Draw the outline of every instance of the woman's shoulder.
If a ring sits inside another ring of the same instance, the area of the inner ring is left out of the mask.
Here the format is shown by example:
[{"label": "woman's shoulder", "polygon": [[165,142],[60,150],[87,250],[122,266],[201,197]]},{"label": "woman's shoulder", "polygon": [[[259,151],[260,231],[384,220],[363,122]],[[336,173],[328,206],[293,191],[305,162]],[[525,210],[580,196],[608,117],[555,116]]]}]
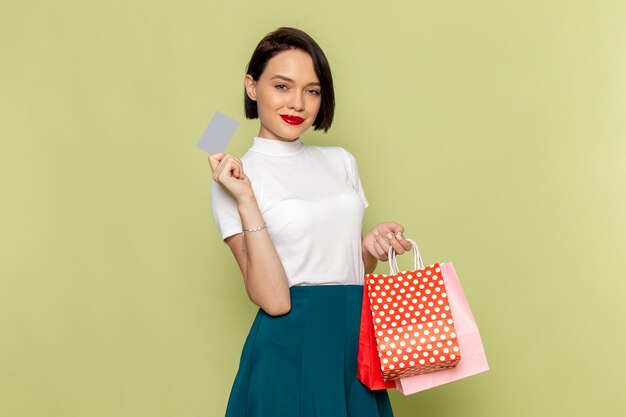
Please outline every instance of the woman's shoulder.
[{"label": "woman's shoulder", "polygon": [[325,156],[329,158],[334,159],[336,163],[342,165],[350,172],[356,171],[357,164],[356,159],[352,153],[348,150],[342,146],[334,145],[335,146],[309,145],[310,146]]}]

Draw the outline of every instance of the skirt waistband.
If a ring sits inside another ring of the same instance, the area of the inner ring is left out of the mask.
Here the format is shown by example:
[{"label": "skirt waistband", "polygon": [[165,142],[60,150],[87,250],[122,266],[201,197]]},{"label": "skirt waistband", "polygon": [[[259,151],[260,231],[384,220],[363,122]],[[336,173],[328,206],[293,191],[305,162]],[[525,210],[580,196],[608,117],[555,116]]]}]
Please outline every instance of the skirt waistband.
[{"label": "skirt waistband", "polygon": [[292,303],[296,300],[305,299],[336,300],[347,297],[352,298],[363,295],[364,286],[356,284],[335,284],[329,285],[294,286],[290,287],[290,292]]}]

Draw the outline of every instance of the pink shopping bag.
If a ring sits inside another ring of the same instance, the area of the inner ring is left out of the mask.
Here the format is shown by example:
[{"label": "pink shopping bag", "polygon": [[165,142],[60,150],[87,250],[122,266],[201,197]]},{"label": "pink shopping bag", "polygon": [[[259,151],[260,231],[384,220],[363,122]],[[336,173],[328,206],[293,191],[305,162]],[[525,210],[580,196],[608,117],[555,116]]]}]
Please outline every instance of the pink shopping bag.
[{"label": "pink shopping bag", "polygon": [[462,358],[455,367],[425,374],[395,379],[397,390],[406,396],[421,391],[490,370],[488,364],[478,329],[470,308],[453,265],[450,261],[440,264],[441,271],[447,292],[449,304],[454,321],[458,343]]}]

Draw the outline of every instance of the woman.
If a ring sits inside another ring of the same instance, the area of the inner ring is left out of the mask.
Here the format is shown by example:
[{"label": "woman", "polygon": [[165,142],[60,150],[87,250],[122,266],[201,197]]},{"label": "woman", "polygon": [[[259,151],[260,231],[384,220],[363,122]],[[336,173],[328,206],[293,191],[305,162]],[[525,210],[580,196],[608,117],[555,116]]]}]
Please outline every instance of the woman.
[{"label": "woman", "polygon": [[238,371],[233,384],[226,412],[226,417],[393,417],[387,390],[371,391],[357,379],[358,340],[364,274],[374,271],[378,260],[385,261],[390,244],[400,254],[412,248],[403,236],[403,227],[395,222],[380,222],[363,237],[361,230],[364,209],[368,206],[359,177],[355,158],[342,147],[305,145],[299,138],[312,126],[317,130],[330,128],[334,112],[334,96],[331,72],[324,53],[311,37],[298,29],[282,27],[262,38],[251,58],[244,81],[244,95],[246,118],[260,118],[260,130],[251,147],[241,159],[224,152],[208,156],[213,175],[211,198],[213,216],[223,239],[230,248],[242,273],[248,297],[259,309],[243,347]]}]

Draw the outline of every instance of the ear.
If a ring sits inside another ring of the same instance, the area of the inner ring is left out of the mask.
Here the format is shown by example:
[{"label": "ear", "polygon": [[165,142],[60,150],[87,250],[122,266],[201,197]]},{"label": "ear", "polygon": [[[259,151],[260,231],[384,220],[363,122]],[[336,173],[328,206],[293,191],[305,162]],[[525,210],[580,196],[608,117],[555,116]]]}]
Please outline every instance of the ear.
[{"label": "ear", "polygon": [[256,101],[256,80],[255,82],[250,74],[246,74],[245,78],[244,79],[244,85],[248,96],[251,100]]}]

